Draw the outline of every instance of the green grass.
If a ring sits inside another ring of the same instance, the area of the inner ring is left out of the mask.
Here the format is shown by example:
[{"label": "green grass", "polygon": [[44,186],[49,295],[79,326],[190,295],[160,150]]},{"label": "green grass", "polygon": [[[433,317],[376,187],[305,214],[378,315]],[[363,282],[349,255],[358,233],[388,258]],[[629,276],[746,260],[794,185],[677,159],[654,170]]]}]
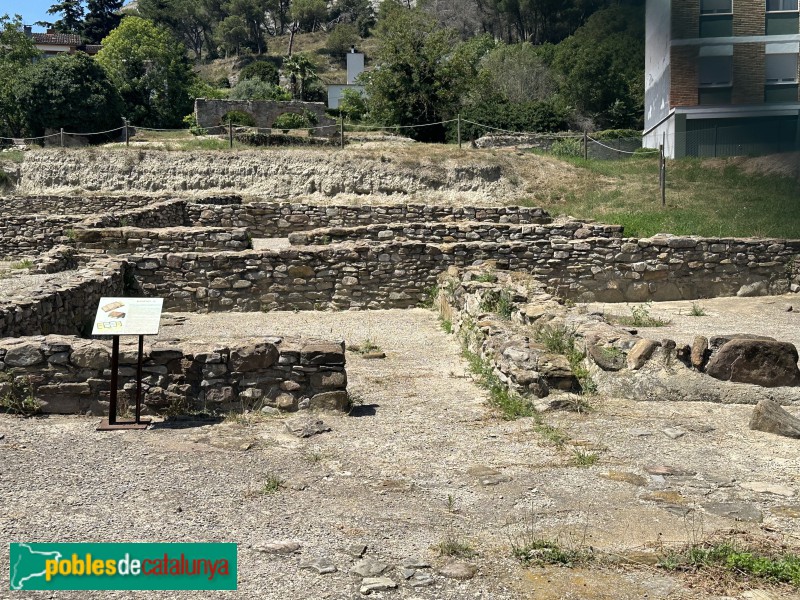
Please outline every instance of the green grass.
[{"label": "green grass", "polygon": [[4,152],[0,155],[0,159],[5,160],[19,164],[23,162],[25,154],[24,151],[13,150],[13,151]]},{"label": "green grass", "polygon": [[593,466],[599,462],[599,454],[585,451],[580,449],[575,449],[573,455],[574,466],[585,467]]},{"label": "green grass", "polygon": [[284,480],[278,475],[274,473],[268,473],[264,484],[261,490],[261,493],[266,495],[275,493],[284,487]]},{"label": "green grass", "polygon": [[33,261],[29,259],[23,259],[23,260],[16,262],[11,263],[9,266],[11,269],[18,270],[30,269],[33,265]]},{"label": "green grass", "polygon": [[478,384],[489,392],[489,404],[499,410],[505,420],[513,420],[523,417],[529,417],[537,415],[531,403],[527,400],[509,390],[494,373],[492,367],[477,354],[465,348],[462,353],[471,370],[478,378]]},{"label": "green grass", "polygon": [[480,305],[481,310],[487,312],[494,313],[506,320],[510,318],[514,310],[513,295],[511,291],[503,289],[504,290],[490,290],[483,298]]},{"label": "green grass", "polygon": [[631,327],[662,327],[670,324],[670,320],[657,317],[650,314],[651,302],[637,306],[630,307],[631,316],[614,316],[611,320],[620,324]]},{"label": "green grass", "polygon": [[598,387],[591,377],[589,370],[584,366],[585,352],[581,351],[576,344],[576,336],[574,330],[564,325],[545,325],[534,329],[534,339],[543,344],[548,351],[564,355],[567,359],[573,373],[578,381],[581,394],[595,394]]},{"label": "green grass", "polygon": [[477,554],[472,546],[468,542],[460,540],[452,534],[448,534],[443,541],[435,546],[440,556],[446,556],[450,557],[468,559],[473,557]]},{"label": "green grass", "polygon": [[748,174],[736,163],[738,159],[708,159],[686,158],[667,162],[666,207],[662,207],[658,183],[658,158],[637,157],[629,160],[609,161],[562,158],[577,168],[579,182],[569,188],[551,190],[535,201],[553,213],[569,214],[580,219],[592,218],[605,223],[624,225],[626,237],[647,237],[662,232],[710,237],[757,237],[800,238],[800,204],[796,201],[800,191],[800,180],[788,177]]},{"label": "green grass", "polygon": [[691,316],[696,316],[698,317],[707,315],[707,313],[702,305],[698,304],[700,303],[693,302],[689,314]]},{"label": "green grass", "polygon": [[553,564],[571,567],[578,563],[587,562],[591,559],[591,554],[579,548],[575,549],[566,548],[554,541],[536,538],[523,541],[512,542],[512,555],[526,565],[541,566]]},{"label": "green grass", "polygon": [[744,580],[756,578],[772,583],[790,584],[800,589],[800,556],[790,553],[766,553],[753,549],[739,546],[732,541],[725,541],[720,543],[691,545],[682,550],[669,552],[659,565],[664,569],[697,572],[719,570],[727,571],[738,578]]}]

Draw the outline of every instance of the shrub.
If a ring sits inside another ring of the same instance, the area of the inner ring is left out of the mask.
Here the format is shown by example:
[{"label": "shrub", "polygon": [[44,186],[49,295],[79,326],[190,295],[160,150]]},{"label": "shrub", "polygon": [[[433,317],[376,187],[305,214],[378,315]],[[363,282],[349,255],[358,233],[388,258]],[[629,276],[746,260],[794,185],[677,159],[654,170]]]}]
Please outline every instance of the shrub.
[{"label": "shrub", "polygon": [[256,125],[255,118],[251,115],[242,111],[233,110],[226,113],[221,120],[221,124],[224,125],[231,123],[234,125],[253,127]]},{"label": "shrub", "polygon": [[279,74],[277,68],[271,62],[265,61],[256,61],[245,66],[240,72],[240,81],[249,80],[256,80],[268,83],[277,86],[279,83]]},{"label": "shrub", "polygon": [[271,100],[286,101],[291,99],[291,95],[285,90],[276,85],[256,79],[247,79],[238,82],[236,86],[229,91],[228,98],[234,100]]},{"label": "shrub", "polygon": [[583,152],[582,141],[577,138],[566,138],[555,141],[551,147],[551,151],[555,156],[564,157],[583,157]]},{"label": "shrub", "polygon": [[333,28],[326,42],[326,49],[330,55],[340,59],[344,59],[346,54],[350,51],[351,46],[356,45],[359,41],[358,31],[355,25],[346,23],[340,23]]},{"label": "shrub", "polygon": [[306,114],[290,113],[284,113],[275,120],[273,124],[273,128],[280,129],[287,131],[291,129],[302,129],[310,127],[312,125]]}]

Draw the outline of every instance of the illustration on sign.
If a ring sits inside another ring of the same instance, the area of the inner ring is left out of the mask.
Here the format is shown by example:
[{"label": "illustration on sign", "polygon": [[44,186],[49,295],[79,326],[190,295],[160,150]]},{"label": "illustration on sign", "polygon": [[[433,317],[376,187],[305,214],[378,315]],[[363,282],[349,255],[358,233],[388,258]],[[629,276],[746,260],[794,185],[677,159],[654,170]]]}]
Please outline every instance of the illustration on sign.
[{"label": "illustration on sign", "polygon": [[154,335],[158,334],[163,303],[163,298],[101,298],[99,304],[93,327],[92,335]]}]

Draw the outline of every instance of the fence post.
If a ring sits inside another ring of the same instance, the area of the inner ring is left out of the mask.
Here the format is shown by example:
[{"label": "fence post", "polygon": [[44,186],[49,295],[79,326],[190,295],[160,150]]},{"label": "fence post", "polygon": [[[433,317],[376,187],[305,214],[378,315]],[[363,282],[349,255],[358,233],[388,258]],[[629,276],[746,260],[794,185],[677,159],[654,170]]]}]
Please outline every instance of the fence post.
[{"label": "fence post", "polygon": [[584,129],[583,142],[583,156],[584,160],[588,160],[588,131]]},{"label": "fence post", "polygon": [[233,146],[233,137],[232,120],[230,117],[228,126],[229,132],[228,130],[229,136],[229,146],[232,150]]},{"label": "fence post", "polygon": [[458,145],[459,149],[462,149],[462,145],[461,126],[461,116],[459,112],[458,116],[457,127],[457,133]]},{"label": "fence post", "polygon": [[659,157],[659,184],[660,188],[661,198],[662,207],[666,205],[666,164],[664,150],[664,146],[662,143],[659,147],[660,154]]},{"label": "fence post", "polygon": [[124,124],[124,138],[126,147],[130,146],[129,145],[129,137],[128,122],[127,118],[123,118]]},{"label": "fence post", "polygon": [[344,116],[342,116],[340,122],[339,140],[339,144],[340,148],[344,149]]},{"label": "fence post", "polygon": [[64,145],[64,131],[63,127],[61,128],[60,129],[60,145],[63,149]]}]

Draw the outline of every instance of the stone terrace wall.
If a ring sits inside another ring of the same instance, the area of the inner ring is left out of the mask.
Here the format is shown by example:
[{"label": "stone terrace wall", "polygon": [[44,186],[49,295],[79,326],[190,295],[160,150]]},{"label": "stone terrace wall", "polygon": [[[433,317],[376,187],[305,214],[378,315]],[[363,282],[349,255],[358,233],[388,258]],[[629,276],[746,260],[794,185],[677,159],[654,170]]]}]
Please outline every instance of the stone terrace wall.
[{"label": "stone terrace wall", "polygon": [[590,237],[622,237],[622,227],[570,221],[545,225],[516,225],[496,223],[403,223],[370,225],[357,227],[335,227],[318,229],[307,232],[297,232],[289,235],[289,240],[292,245],[318,245],[339,242],[377,241],[382,242],[394,239],[421,241],[432,243],[447,243],[473,241],[504,242],[563,237],[583,239]]},{"label": "stone terrace wall", "polygon": [[357,206],[337,205],[323,206],[274,202],[257,202],[247,204],[218,206],[202,204],[188,204],[187,209],[189,225],[201,226],[247,227],[252,237],[284,237],[291,233],[327,227],[349,227],[376,224],[386,224],[402,222],[427,223],[454,221],[469,221],[524,224],[543,224],[552,222],[552,218],[541,208],[518,207],[499,207],[487,208],[436,206],[411,204],[392,206]]},{"label": "stone terrace wall", "polygon": [[81,222],[81,226],[85,228],[110,228],[127,226],[145,228],[177,227],[187,225],[186,201],[178,199],[164,201],[146,206],[99,216],[95,218],[88,218]]},{"label": "stone terrace wall", "polygon": [[118,227],[101,229],[75,229],[75,246],[79,249],[103,250],[110,254],[152,252],[198,252],[243,250],[253,248],[246,229],[171,227],[156,229],[146,229],[131,227]]},{"label": "stone terrace wall", "polygon": [[73,197],[57,196],[32,196],[28,197],[0,198],[0,209],[4,216],[24,216],[38,214],[73,216],[81,215],[85,216],[101,214],[109,212],[130,210],[158,202],[158,200],[153,198],[132,196],[113,196],[109,197],[93,196],[77,196]]},{"label": "stone terrace wall", "polygon": [[[143,401],[149,412],[182,409],[212,413],[271,407],[284,411],[303,409],[346,410],[348,404],[344,343],[292,338],[247,339],[209,345],[190,344],[172,345],[158,344],[146,348],[143,365]],[[16,339],[0,339],[0,373],[5,372],[25,386],[29,383],[44,413],[77,413],[108,414],[110,383],[110,343],[103,341],[57,336],[41,336]],[[134,345],[122,345],[120,355],[119,402],[134,406],[136,390],[135,380],[137,353]],[[0,396],[12,390],[11,383],[0,380]]]},{"label": "stone terrace wall", "polygon": [[498,269],[528,272],[540,278],[552,291],[573,299],[611,301],[632,301],[690,299],[740,294],[761,295],[788,291],[800,246],[800,241],[706,239],[671,237],[656,237],[648,239],[595,238],[582,240],[558,238],[528,242],[491,243],[479,242],[439,245],[410,242],[392,242],[380,245],[357,245],[350,247],[312,247],[262,252],[222,253],[211,256],[193,253],[134,257],[137,283],[146,295],[166,297],[165,307],[176,310],[201,311],[303,310],[333,308],[405,308],[417,305],[436,284],[437,276],[451,266],[468,266],[494,260]]},{"label": "stone terrace wall", "polygon": [[69,230],[75,227],[82,217],[52,216],[40,214],[38,215],[24,216],[4,215],[0,217],[0,257],[9,258],[30,257],[50,249],[57,244],[66,240],[66,236]]},{"label": "stone terrace wall", "polygon": [[56,333],[73,335],[83,333],[94,318],[100,297],[123,295],[125,288],[127,262],[108,259],[98,259],[88,267],[69,274],[66,279],[55,279],[50,282],[41,282],[24,297],[0,298],[0,336],[11,337]]}]

